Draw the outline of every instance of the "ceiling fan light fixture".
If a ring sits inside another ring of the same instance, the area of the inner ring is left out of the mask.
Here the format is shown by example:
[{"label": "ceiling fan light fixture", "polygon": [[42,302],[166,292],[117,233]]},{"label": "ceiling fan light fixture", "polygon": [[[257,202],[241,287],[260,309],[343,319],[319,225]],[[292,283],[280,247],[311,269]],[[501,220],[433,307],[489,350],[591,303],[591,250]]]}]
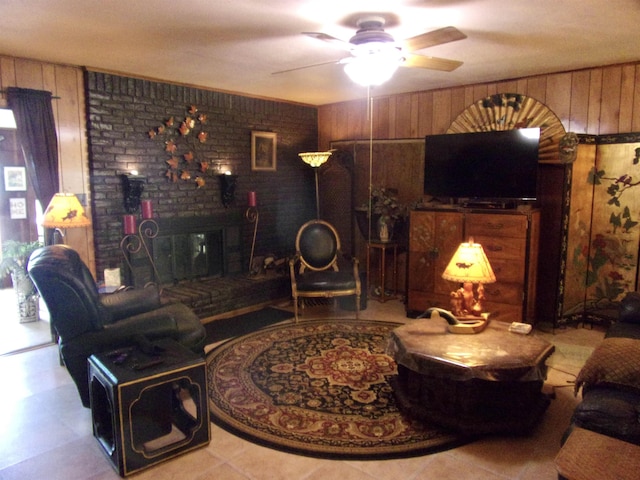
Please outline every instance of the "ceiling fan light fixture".
[{"label": "ceiling fan light fixture", "polygon": [[344,69],[345,72],[353,82],[363,86],[381,85],[391,78],[404,59],[401,50],[395,46],[390,44],[376,42],[367,44],[359,45],[352,50],[353,57],[345,64]]}]

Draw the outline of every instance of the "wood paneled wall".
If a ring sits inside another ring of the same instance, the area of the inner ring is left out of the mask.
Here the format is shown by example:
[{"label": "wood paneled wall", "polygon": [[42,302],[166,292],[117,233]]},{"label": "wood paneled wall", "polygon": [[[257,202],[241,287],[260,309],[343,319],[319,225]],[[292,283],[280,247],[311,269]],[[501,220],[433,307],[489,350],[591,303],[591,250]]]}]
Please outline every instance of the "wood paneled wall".
[{"label": "wood paneled wall", "polygon": [[[87,199],[87,214],[91,215],[89,200],[89,179],[83,73],[81,68],[12,57],[0,56],[0,106],[6,107],[6,94],[4,90],[9,87],[16,87],[50,91],[54,97],[53,107],[58,139],[60,182],[60,191],[78,194]],[[92,229],[69,229],[66,233],[66,243],[76,249],[95,275],[93,240]]]},{"label": "wood paneled wall", "polygon": [[561,73],[536,76],[513,80],[479,84],[440,90],[418,92],[379,97],[372,93],[372,123],[368,117],[367,99],[319,106],[319,150],[329,148],[330,142],[338,140],[368,139],[371,129],[375,139],[421,138],[427,135],[445,133],[452,121],[471,104],[490,95],[500,93],[520,93],[536,99],[547,106],[559,117],[567,131],[596,135],[640,131],[640,62],[632,64],[618,65]]},{"label": "wood paneled wall", "polygon": [[[519,93],[535,99],[544,104],[557,115],[566,130],[580,134],[602,135],[640,131],[640,62],[632,64],[610,66],[445,89],[377,97],[373,91],[371,102],[366,99],[320,106],[318,110],[319,150],[330,148],[331,142],[343,140],[368,140],[371,132],[374,140],[420,138],[427,135],[445,133],[451,124],[468,106],[490,95],[501,93]],[[538,319],[554,321],[558,289],[557,280],[560,262],[560,245],[562,241],[560,227],[564,181],[563,165],[541,165],[540,174],[539,205],[542,211],[543,236],[540,246],[539,282],[537,295]],[[394,173],[379,184],[393,187],[402,192],[411,192],[420,187],[422,175],[399,175]],[[381,181],[383,159],[374,158],[372,177]],[[360,183],[368,186],[369,176],[360,179],[356,174],[354,190],[358,191]]]}]

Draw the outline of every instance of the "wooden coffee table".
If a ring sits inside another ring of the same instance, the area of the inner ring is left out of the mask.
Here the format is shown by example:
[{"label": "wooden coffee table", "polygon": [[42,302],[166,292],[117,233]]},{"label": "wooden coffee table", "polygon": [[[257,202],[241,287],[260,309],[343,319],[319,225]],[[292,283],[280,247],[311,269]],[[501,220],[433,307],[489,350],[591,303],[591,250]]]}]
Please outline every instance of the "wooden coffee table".
[{"label": "wooden coffee table", "polygon": [[553,345],[537,337],[508,332],[508,324],[492,321],[483,332],[474,335],[450,334],[445,322],[423,319],[402,326],[392,332],[387,349],[398,365],[398,375],[391,380],[399,406],[408,415],[433,422],[447,428],[472,435],[491,433],[525,433],[531,430],[550,403],[549,397],[541,392],[547,371],[545,361],[554,351]]}]

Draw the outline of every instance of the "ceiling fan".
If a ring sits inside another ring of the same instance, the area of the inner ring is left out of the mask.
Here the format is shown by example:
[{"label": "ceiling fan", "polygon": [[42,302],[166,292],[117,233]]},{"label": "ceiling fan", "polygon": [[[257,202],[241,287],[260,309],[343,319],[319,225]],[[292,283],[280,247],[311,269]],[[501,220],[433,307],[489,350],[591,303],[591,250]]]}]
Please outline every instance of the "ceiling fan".
[{"label": "ceiling fan", "polygon": [[[303,32],[303,34],[338,46],[343,49],[350,52],[351,56],[335,61],[299,67],[273,73],[277,74],[334,63],[345,65],[345,71],[355,80],[350,71],[365,68],[369,75],[372,69],[380,69],[381,64],[387,65],[390,73],[386,79],[390,78],[398,66],[446,71],[452,71],[463,64],[459,61],[440,58],[411,53],[422,49],[467,38],[465,34],[451,26],[428,32],[398,42],[388,33],[384,29],[387,20],[381,15],[370,14],[359,18],[356,23],[358,29],[353,37],[347,42],[322,32]],[[371,82],[369,77],[365,83],[376,84]]]}]

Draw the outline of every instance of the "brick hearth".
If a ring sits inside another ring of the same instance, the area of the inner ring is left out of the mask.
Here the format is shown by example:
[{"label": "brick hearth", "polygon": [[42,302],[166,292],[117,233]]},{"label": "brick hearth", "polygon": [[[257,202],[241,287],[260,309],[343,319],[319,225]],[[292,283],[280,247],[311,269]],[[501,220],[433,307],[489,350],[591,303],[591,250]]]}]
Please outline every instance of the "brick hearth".
[{"label": "brick hearth", "polygon": [[290,276],[268,272],[268,274],[259,274],[249,278],[246,274],[223,277],[209,278],[180,282],[173,286],[163,287],[161,295],[163,303],[170,303],[181,302],[193,309],[196,314],[202,319],[262,304],[274,303],[279,300],[291,298]]}]

